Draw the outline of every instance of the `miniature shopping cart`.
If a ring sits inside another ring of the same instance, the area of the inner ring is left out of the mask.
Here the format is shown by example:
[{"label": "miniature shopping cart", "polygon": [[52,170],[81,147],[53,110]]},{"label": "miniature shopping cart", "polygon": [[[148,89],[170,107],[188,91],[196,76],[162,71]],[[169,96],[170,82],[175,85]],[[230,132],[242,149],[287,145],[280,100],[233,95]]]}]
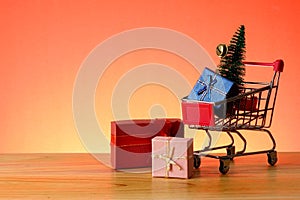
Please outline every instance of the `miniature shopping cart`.
[{"label": "miniature shopping cart", "polygon": [[[275,151],[276,143],[274,138],[268,128],[271,127],[277,93],[279,85],[280,75],[283,70],[284,64],[282,60],[277,60],[273,63],[251,62],[246,62],[244,63],[246,67],[273,67],[272,78],[270,82],[245,82],[244,87],[240,88],[240,92],[239,95],[216,102],[206,102],[186,99],[186,97],[182,99],[182,107],[183,123],[192,129],[204,130],[208,137],[208,145],[200,150],[194,151],[194,167],[199,169],[201,161],[201,156],[204,156],[217,159],[220,161],[219,170],[222,174],[226,174],[229,170],[231,161],[235,157],[266,153],[268,158],[268,163],[272,166],[276,164],[277,160],[277,152]],[[251,152],[247,151],[247,143],[246,138],[240,133],[244,130],[256,131],[267,134],[272,143],[272,148],[266,150],[252,151]],[[212,135],[209,131],[220,131],[220,133],[226,133],[230,140],[230,143],[222,146],[216,146],[212,145]],[[243,143],[243,148],[239,151],[236,152],[233,134],[236,134],[238,138],[240,138]],[[215,114],[216,108],[227,108],[223,116]],[[226,154],[210,154],[213,150],[226,149]]]}]

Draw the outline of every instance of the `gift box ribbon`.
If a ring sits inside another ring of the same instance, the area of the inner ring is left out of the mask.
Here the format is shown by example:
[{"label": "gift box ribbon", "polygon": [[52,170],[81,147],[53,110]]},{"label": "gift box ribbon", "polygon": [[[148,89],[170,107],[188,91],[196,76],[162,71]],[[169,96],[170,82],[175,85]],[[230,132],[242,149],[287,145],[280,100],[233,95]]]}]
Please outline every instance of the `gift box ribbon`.
[{"label": "gift box ribbon", "polygon": [[203,100],[206,95],[208,95],[209,99],[211,96],[211,91],[214,86],[217,82],[217,80],[216,75],[212,76],[213,75],[209,75],[209,82],[207,85],[206,83],[201,81],[202,84],[204,84],[204,87],[200,89],[197,93],[199,95],[203,94],[202,95],[202,96],[200,100],[201,101]]},{"label": "gift box ribbon", "polygon": [[166,171],[165,176],[168,177],[169,177],[169,173],[172,169],[172,167],[173,165],[177,167],[180,170],[182,170],[182,168],[179,164],[175,162],[175,160],[180,159],[188,159],[187,156],[174,157],[174,152],[175,148],[174,147],[170,148],[170,140],[167,140],[166,143],[166,154],[154,155],[154,158],[158,158],[164,160],[166,163]]}]

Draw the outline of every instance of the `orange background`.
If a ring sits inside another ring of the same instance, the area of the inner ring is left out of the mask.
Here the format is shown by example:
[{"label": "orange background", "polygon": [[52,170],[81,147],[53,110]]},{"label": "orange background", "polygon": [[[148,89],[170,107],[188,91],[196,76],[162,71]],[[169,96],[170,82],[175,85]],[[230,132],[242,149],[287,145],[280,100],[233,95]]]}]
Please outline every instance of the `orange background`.
[{"label": "orange background", "polygon": [[[0,153],[29,152],[86,152],[76,131],[72,111],[72,95],[74,83],[82,62],[97,45],[113,35],[131,29],[145,27],[161,27],[171,29],[185,34],[192,38],[204,47],[217,64],[219,60],[215,54],[215,46],[222,42],[228,43],[232,35],[240,24],[244,24],[246,28],[247,61],[273,61],[281,57],[285,62],[285,66],[280,85],[273,124],[271,128],[277,142],[277,151],[300,151],[298,131],[300,101],[298,92],[300,84],[299,71],[300,62],[297,48],[300,43],[299,9],[300,3],[296,0],[270,0],[262,1],[256,0],[242,1],[238,0],[220,1],[212,0],[164,1],[158,0],[144,1],[134,0],[130,1],[56,0],[47,0],[43,1],[35,0],[3,0],[0,9],[1,35],[0,39],[1,49],[0,59],[1,65],[1,81],[0,85],[2,94],[0,100],[1,111],[0,120]],[[180,108],[177,100],[163,89],[155,86],[149,86],[141,89],[140,93],[136,92],[129,103],[130,111],[133,117],[147,117],[149,104],[154,103],[166,104],[166,116],[171,117],[180,117]],[[128,67],[149,62],[162,63],[176,69],[181,65],[188,65],[183,60],[164,52],[155,51],[151,52],[146,52],[128,55],[112,64],[118,63]],[[141,102],[135,107],[133,100],[150,93],[165,95],[174,103],[174,107],[170,107],[170,103],[162,98],[153,98],[146,102]],[[191,67],[182,72],[192,85],[199,75]],[[109,122],[112,116],[108,116],[103,119],[105,134],[109,135]],[[119,69],[112,67],[112,73],[121,76],[120,70],[126,73],[122,65],[118,65]],[[263,140],[257,139],[256,144],[263,145]],[[97,113],[98,116],[106,116],[105,113]],[[114,82],[105,82],[108,86]]]}]

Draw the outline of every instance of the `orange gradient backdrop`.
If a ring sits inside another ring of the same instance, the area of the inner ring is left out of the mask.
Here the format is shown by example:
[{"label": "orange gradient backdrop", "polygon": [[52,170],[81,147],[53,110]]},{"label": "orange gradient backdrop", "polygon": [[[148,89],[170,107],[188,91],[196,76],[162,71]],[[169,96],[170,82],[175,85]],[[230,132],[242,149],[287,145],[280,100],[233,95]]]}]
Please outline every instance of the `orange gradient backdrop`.
[{"label": "orange gradient backdrop", "polygon": [[[246,28],[247,61],[273,61],[281,57],[285,62],[285,68],[281,80],[273,123],[271,129],[277,142],[277,151],[300,151],[298,131],[300,104],[298,91],[300,86],[299,69],[300,64],[298,50],[300,43],[299,8],[300,2],[296,0],[268,0],[264,1],[254,0],[241,1],[237,0],[222,1],[192,0],[184,1],[162,0],[105,1],[79,0],[75,1],[63,0],[46,0],[42,1],[32,0],[3,0],[0,9],[1,35],[0,39],[1,49],[0,59],[1,65],[1,74],[0,85],[2,94],[0,100],[1,111],[0,120],[0,153],[37,152],[86,152],[77,133],[72,111],[72,93],[77,74],[83,61],[96,46],[110,37],[123,31],[145,27],[160,27],[174,30],[189,36],[203,46],[215,62],[220,61],[215,54],[215,46],[220,43],[228,43],[232,35],[240,24],[244,24]],[[170,53],[157,50],[145,50],[130,53],[121,57],[111,64],[100,81],[95,97],[97,117],[106,135],[109,135],[109,124],[112,117],[110,109],[110,100],[114,84],[129,70],[139,65],[147,63],[160,63],[174,69],[184,76],[192,86],[200,74],[185,61],[177,56]],[[136,118],[142,118],[149,117],[149,108],[154,104],[160,104],[165,105],[165,116],[170,117],[180,117],[180,105],[178,99],[166,88],[156,85],[150,85],[139,88],[132,96],[128,104],[131,117]],[[264,140],[254,137],[250,138],[260,146],[264,146]],[[147,100],[143,101],[144,95]]]}]

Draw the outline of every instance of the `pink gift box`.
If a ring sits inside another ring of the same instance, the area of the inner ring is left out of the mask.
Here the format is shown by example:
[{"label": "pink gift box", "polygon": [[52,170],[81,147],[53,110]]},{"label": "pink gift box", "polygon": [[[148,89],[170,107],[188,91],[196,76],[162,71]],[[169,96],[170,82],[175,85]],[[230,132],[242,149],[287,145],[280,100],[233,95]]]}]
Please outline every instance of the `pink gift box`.
[{"label": "pink gift box", "polygon": [[187,138],[165,137],[158,136],[152,139],[152,177],[163,177],[186,178],[191,178],[193,174],[193,138]]}]

